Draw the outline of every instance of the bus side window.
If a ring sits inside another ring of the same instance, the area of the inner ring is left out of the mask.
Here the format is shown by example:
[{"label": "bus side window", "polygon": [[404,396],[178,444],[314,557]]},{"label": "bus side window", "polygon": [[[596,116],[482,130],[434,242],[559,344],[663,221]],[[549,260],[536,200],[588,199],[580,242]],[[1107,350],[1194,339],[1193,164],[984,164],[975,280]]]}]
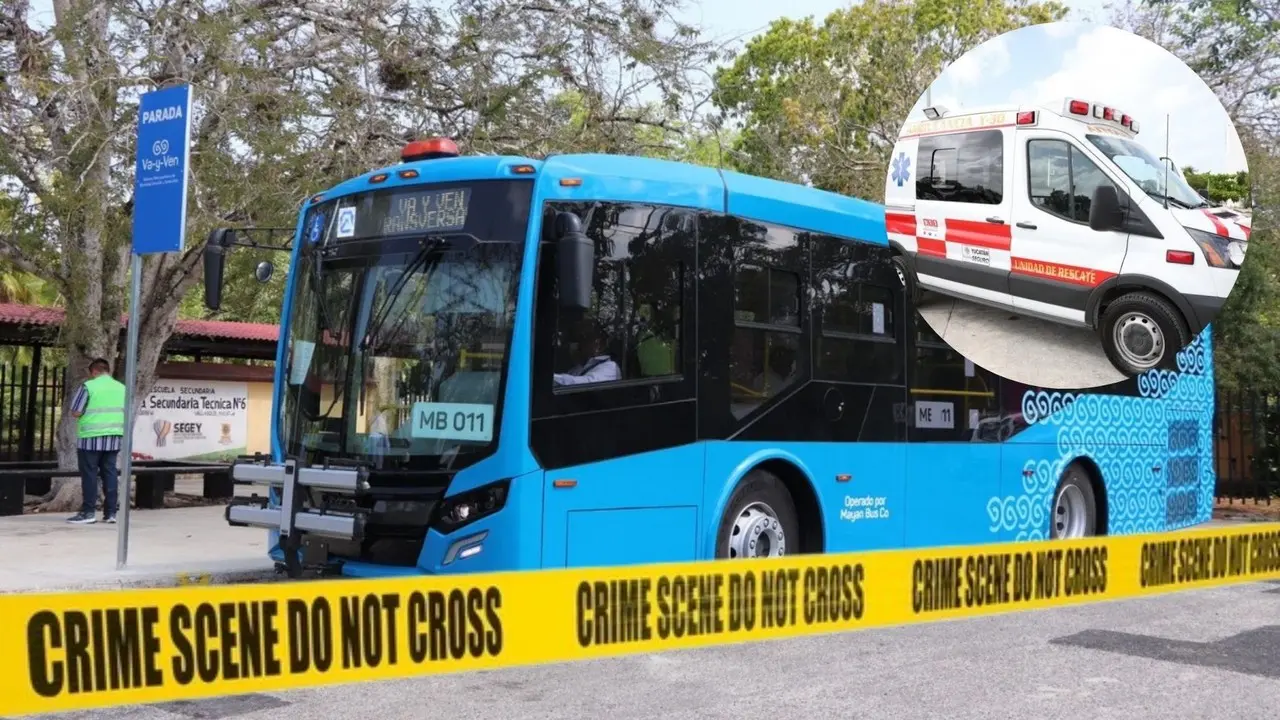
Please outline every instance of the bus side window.
[{"label": "bus side window", "polygon": [[738,245],[733,251],[733,327],[729,352],[730,408],[734,417],[740,420],[770,399],[795,385],[802,377],[803,362],[807,360],[801,352],[803,305],[801,299],[801,275],[793,269],[805,267],[804,252],[796,234],[789,229],[737,219]]},{"label": "bus side window", "polygon": [[680,330],[682,321],[685,256],[694,229],[688,211],[676,208],[635,204],[597,203],[573,208],[585,219],[587,236],[595,243],[597,263],[594,274],[592,306],[584,311],[557,307],[555,311],[552,382],[558,392],[589,388],[602,390],[625,381],[680,376]]},{"label": "bus side window", "polygon": [[815,292],[815,307],[819,330],[815,343],[815,379],[837,382],[903,384],[904,356],[900,334],[902,293],[887,253],[868,245],[849,242],[831,236],[811,236],[811,251]]}]

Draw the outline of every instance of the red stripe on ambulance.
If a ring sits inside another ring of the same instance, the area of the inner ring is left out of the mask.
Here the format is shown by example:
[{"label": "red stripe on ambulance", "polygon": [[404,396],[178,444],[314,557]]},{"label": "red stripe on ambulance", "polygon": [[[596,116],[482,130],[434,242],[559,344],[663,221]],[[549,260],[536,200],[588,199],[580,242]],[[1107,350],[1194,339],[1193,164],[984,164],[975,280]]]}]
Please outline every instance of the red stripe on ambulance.
[{"label": "red stripe on ambulance", "polygon": [[923,238],[917,238],[917,243],[918,253],[945,258],[947,257],[946,248],[946,242],[942,240]]},{"label": "red stripe on ambulance", "polygon": [[1202,211],[1213,225],[1216,233],[1220,236],[1230,238],[1230,233],[1226,226],[1221,219],[1208,210],[1207,209]]},{"label": "red stripe on ambulance", "polygon": [[1115,276],[1114,273],[1093,269],[1014,257],[1011,260],[1011,273],[1016,274],[1036,277],[1088,287],[1094,287]]},{"label": "red stripe on ambulance", "polygon": [[916,233],[916,223],[915,216],[911,214],[895,213],[886,213],[886,222],[887,232],[892,233],[914,236]]},{"label": "red stripe on ambulance", "polygon": [[1010,250],[1011,244],[1011,229],[1009,225],[995,223],[954,219],[946,219],[946,241],[954,243],[1004,251]]}]

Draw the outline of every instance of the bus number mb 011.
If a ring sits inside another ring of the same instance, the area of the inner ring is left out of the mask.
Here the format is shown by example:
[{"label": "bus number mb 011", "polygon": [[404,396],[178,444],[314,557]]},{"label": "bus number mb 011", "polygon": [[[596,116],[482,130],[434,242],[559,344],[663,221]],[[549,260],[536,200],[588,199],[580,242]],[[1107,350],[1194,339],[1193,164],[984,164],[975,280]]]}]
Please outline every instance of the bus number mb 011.
[{"label": "bus number mb 011", "polygon": [[492,438],[494,409],[492,405],[482,404],[420,402],[414,405],[412,413],[412,436],[416,438],[488,442]]}]

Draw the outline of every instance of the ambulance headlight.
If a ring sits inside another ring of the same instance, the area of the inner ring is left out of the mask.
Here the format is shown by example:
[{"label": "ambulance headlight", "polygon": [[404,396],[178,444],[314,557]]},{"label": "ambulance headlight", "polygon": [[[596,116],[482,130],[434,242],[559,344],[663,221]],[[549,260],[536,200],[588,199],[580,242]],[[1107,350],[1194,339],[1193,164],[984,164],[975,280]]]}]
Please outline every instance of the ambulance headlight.
[{"label": "ambulance headlight", "polygon": [[1229,259],[1237,268],[1242,267],[1246,248],[1245,243],[1234,240],[1228,244],[1227,250]]},{"label": "ambulance headlight", "polygon": [[[1207,262],[1212,267],[1238,269],[1242,263],[1244,254],[1242,243],[1216,234],[1193,228],[1184,227],[1189,236],[1196,242]],[[1234,252],[1231,248],[1232,244],[1240,246]]]}]

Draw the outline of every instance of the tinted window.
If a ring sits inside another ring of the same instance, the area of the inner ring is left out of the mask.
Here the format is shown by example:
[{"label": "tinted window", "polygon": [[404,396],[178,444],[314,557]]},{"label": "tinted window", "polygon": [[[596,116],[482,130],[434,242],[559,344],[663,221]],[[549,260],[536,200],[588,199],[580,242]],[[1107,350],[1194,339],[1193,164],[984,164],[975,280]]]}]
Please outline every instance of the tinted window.
[{"label": "tinted window", "polygon": [[1075,147],[1064,141],[1054,140],[1030,140],[1028,144],[1029,193],[1032,204],[1041,210],[1075,222],[1087,223],[1093,192],[1101,185],[1114,186],[1096,164]]},{"label": "tinted window", "polygon": [[592,306],[586,311],[558,308],[554,339],[553,382],[559,389],[630,380],[679,375],[684,261],[684,249],[694,229],[690,215],[684,210],[654,206],[601,203],[588,207],[568,207],[584,218],[588,235],[595,243],[597,263],[594,274]]},{"label": "tinted window", "polygon": [[730,342],[729,363],[731,409],[735,418],[742,418],[771,398],[794,386],[800,377],[800,352],[802,316],[800,269],[804,268],[804,255],[796,234],[789,230],[741,220],[737,225],[739,238],[733,252],[734,276],[734,328]]},{"label": "tinted window", "polygon": [[917,166],[919,170],[916,193],[917,199],[982,204],[1000,204],[1003,196],[1003,134],[999,129],[920,138],[918,147]]},{"label": "tinted window", "polygon": [[815,308],[821,331],[816,341],[815,378],[840,382],[877,383],[901,383],[903,359],[899,337],[901,287],[888,255],[866,245],[850,243],[828,236],[813,236],[811,240],[813,267]]},{"label": "tinted window", "polygon": [[969,361],[939,338],[921,316],[917,315],[912,379],[909,391],[910,415],[908,419],[911,439],[927,441],[998,441],[1003,420],[999,403],[999,377]]}]

